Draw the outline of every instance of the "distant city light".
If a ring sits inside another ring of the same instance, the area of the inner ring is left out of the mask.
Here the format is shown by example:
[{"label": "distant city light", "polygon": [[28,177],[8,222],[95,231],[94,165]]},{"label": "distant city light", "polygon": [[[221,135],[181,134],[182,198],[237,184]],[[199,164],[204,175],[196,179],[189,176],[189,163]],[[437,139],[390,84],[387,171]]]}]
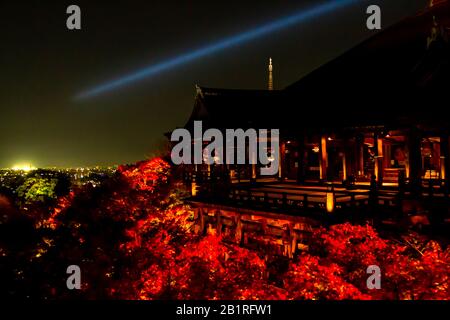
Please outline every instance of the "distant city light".
[{"label": "distant city light", "polygon": [[14,165],[12,168],[12,170],[17,171],[23,171],[28,172],[38,169],[30,164],[17,164],[19,165]]}]

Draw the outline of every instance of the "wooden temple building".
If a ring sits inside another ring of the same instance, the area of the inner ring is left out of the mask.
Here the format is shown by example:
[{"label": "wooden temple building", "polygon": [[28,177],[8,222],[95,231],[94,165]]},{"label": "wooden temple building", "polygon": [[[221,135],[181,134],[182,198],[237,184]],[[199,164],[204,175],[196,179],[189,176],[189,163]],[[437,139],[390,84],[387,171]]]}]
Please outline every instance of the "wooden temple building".
[{"label": "wooden temple building", "polygon": [[[186,181],[192,184],[193,201],[205,217],[214,221],[213,225],[222,223],[237,212],[248,216],[248,220],[254,220],[254,213],[271,215],[277,213],[292,216],[291,221],[300,217],[312,217],[315,212],[329,212],[347,208],[346,212],[364,211],[372,204],[389,207],[392,214],[413,214],[430,211],[426,203],[441,204],[440,209],[448,213],[448,196],[450,184],[450,117],[448,112],[450,93],[450,2],[436,0],[430,7],[384,30],[282,90],[273,90],[272,67],[270,62],[268,90],[241,90],[198,87],[192,114],[185,127],[191,129],[194,120],[201,120],[204,128],[255,128],[280,129],[280,165],[278,174],[272,177],[261,177],[255,165],[185,165],[182,170]],[[291,236],[301,222],[288,223]]]}]

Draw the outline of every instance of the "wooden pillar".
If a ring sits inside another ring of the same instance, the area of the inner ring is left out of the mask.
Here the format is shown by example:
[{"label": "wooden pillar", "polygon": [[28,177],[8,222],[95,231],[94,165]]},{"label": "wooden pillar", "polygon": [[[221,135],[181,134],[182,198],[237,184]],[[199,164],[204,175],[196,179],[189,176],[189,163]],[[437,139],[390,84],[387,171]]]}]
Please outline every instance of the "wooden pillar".
[{"label": "wooden pillar", "polygon": [[202,235],[206,235],[207,228],[207,224],[205,222],[205,218],[204,216],[205,214],[202,208],[199,208],[200,222],[200,234]]},{"label": "wooden pillar", "polygon": [[327,144],[327,137],[325,136],[321,136],[320,145],[319,143],[320,154],[319,152],[320,157],[319,159],[320,179],[322,181],[327,181],[327,169],[328,165]]},{"label": "wooden pillar", "polygon": [[242,245],[244,237],[243,230],[243,226],[242,221],[240,217],[237,217],[238,221],[237,222],[235,233],[235,240],[238,245]]},{"label": "wooden pillar", "polygon": [[450,157],[450,153],[449,138],[448,134],[442,134],[440,137],[440,176],[441,180],[445,182],[446,186],[448,186],[448,182],[450,177],[449,167]]},{"label": "wooden pillar", "polygon": [[296,253],[296,252],[298,245],[298,237],[296,232],[295,231],[295,225],[294,223],[290,223],[289,226],[289,233],[291,240],[291,251],[290,256],[293,258]]},{"label": "wooden pillar", "polygon": [[421,138],[419,130],[416,128],[411,128],[409,132],[408,140],[409,158],[409,179],[411,192],[414,197],[420,194],[421,186],[422,167],[421,144]]},{"label": "wooden pillar", "polygon": [[217,209],[216,214],[216,232],[219,237],[222,233],[223,225],[221,217],[222,215],[219,209],[218,211]]},{"label": "wooden pillar", "polygon": [[347,179],[351,178],[356,179],[359,168],[358,159],[358,145],[356,137],[355,139],[349,140],[349,146],[348,144],[345,150],[346,156],[346,169]]},{"label": "wooden pillar", "polygon": [[252,176],[251,180],[254,181],[256,181],[257,177],[257,166],[256,164],[252,164]]},{"label": "wooden pillar", "polygon": [[410,175],[410,162],[409,164],[410,159],[410,155],[409,140],[409,130],[408,132],[404,134],[405,142],[405,178],[408,179],[409,179]]},{"label": "wooden pillar", "polygon": [[342,155],[342,159],[343,181],[346,181],[347,179],[347,156],[346,158],[347,147],[345,147]]},{"label": "wooden pillar", "polygon": [[356,139],[357,157],[357,170],[358,175],[364,176],[365,172],[364,171],[364,136],[360,136]]},{"label": "wooden pillar", "polygon": [[278,176],[280,181],[284,180],[283,179],[283,169],[285,157],[285,142],[280,140],[279,158],[279,165]]},{"label": "wooden pillar", "polygon": [[298,146],[297,150],[298,154],[298,160],[297,158],[298,163],[297,174],[297,183],[302,183],[305,181],[306,165],[306,143],[305,138],[303,135],[298,138]]},{"label": "wooden pillar", "polygon": [[199,208],[194,208],[194,217],[195,225],[194,230],[196,234],[201,234],[202,229],[203,225],[202,225],[203,223],[201,215],[200,210]]},{"label": "wooden pillar", "polygon": [[355,167],[356,163],[355,161],[356,155],[355,157],[356,146],[355,148],[356,142],[356,138],[355,140],[344,137],[343,142],[344,140],[343,151],[342,149],[343,154],[342,158],[343,176],[343,181],[348,181],[348,179],[355,176]]},{"label": "wooden pillar", "polygon": [[382,185],[383,181],[383,171],[384,167],[383,160],[383,142],[382,140],[376,132],[374,135],[375,159],[375,175],[377,183],[377,184]]}]

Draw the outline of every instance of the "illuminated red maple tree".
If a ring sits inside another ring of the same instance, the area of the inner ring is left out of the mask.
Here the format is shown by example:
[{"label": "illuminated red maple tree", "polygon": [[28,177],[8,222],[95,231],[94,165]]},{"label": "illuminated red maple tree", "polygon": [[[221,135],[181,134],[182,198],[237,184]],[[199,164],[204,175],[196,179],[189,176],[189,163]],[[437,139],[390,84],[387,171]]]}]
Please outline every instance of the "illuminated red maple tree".
[{"label": "illuminated red maple tree", "polygon": [[[162,159],[156,158],[135,165],[121,166],[115,176],[98,187],[86,186],[60,199],[52,213],[43,226],[51,231],[42,254],[42,269],[47,274],[58,274],[58,267],[61,263],[82,261],[84,285],[80,295],[85,298],[166,299],[366,299],[449,299],[450,249],[443,250],[438,243],[412,236],[389,240],[380,237],[372,226],[347,223],[315,230],[310,248],[294,259],[287,262],[265,250],[248,250],[215,235],[200,236],[193,232],[195,223],[192,210],[182,202],[183,186],[172,179],[169,164]],[[381,290],[368,290],[366,283],[368,276],[366,270],[369,265],[378,265],[382,271]],[[50,296],[70,298],[66,290],[58,292],[56,284],[62,281],[58,277],[53,283],[46,276],[43,280],[45,288],[50,288]],[[278,264],[286,267],[273,267]]]},{"label": "illuminated red maple tree", "polygon": [[[265,261],[256,253],[222,241],[220,237],[213,235],[201,238],[192,233],[192,212],[169,194],[160,206],[128,231],[134,241],[124,245],[133,253],[140,252],[140,264],[143,268],[142,276],[133,282],[134,291],[127,297],[145,299],[412,299],[449,299],[448,275],[450,274],[448,249],[444,252],[435,241],[424,243],[420,252],[407,244],[384,239],[369,225],[359,226],[348,223],[333,226],[328,229],[321,228],[314,231],[313,244],[309,251],[300,255],[296,261],[291,262],[286,273],[275,275],[282,280],[282,285],[276,286],[268,280],[268,269]],[[124,176],[132,179],[134,188],[152,191],[162,184],[151,183],[152,188],[147,188],[149,179],[139,176],[147,171],[155,181],[166,182],[168,178],[154,177],[160,174],[166,174],[167,167],[159,159],[145,164],[139,164],[129,172],[123,171]],[[369,265],[378,265],[383,273],[381,290],[369,290],[366,285],[367,275],[366,270]],[[164,168],[155,170],[153,166]]]},{"label": "illuminated red maple tree", "polygon": [[[394,241],[381,238],[371,226],[357,226],[346,223],[333,226],[328,229],[320,229],[315,232],[313,246],[310,253],[321,257],[321,261],[326,264],[335,263],[342,268],[342,274],[347,281],[353,284],[363,292],[370,295],[374,299],[450,299],[450,293],[449,279],[450,273],[450,249],[443,250],[437,242],[429,241],[417,235],[411,236],[403,236],[401,240]],[[368,290],[366,283],[367,277],[366,268],[371,265],[375,265],[380,267],[382,274],[382,285],[380,290]]]}]

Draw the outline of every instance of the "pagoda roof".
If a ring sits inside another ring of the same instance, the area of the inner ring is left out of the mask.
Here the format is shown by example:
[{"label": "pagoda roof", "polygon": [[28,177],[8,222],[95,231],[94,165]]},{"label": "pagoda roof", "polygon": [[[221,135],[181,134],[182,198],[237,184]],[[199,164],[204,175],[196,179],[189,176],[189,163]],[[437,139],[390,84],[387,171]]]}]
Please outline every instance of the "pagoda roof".
[{"label": "pagoda roof", "polygon": [[267,128],[276,124],[276,118],[281,116],[275,109],[276,106],[287,105],[283,102],[285,99],[284,91],[272,90],[244,90],[208,88],[197,86],[197,94],[195,100],[194,109],[186,127],[192,127],[194,120],[201,120],[206,127],[223,128],[248,128],[252,127]]}]

